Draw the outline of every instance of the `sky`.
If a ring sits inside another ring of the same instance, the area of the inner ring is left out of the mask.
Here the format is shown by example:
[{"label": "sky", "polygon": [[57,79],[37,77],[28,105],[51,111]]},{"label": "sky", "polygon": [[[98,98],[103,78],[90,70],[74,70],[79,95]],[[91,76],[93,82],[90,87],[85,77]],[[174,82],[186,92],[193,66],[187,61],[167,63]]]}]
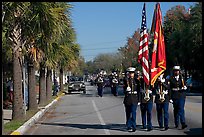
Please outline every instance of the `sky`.
[{"label": "sky", "polygon": [[[144,2],[70,2],[73,6],[71,13],[71,18],[73,22],[73,26],[76,32],[77,38],[77,42],[80,46],[81,50],[80,51],[80,55],[87,61],[92,61],[97,55],[107,53],[116,53],[120,47],[124,47],[127,42],[127,38],[132,36],[137,29],[141,27],[142,14],[142,10]],[[179,5],[185,6],[186,10],[191,6],[195,5],[195,2],[160,2],[161,12],[162,10],[162,16],[164,17],[167,11],[173,7]],[[146,2],[146,11],[147,29],[151,28],[152,21],[154,9],[156,2]]]}]

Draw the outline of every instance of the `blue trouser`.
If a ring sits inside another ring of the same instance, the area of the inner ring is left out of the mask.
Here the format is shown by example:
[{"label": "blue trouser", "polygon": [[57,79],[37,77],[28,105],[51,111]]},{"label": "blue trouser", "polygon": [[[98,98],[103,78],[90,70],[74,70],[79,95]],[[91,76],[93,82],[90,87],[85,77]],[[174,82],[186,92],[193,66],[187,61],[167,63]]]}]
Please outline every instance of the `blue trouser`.
[{"label": "blue trouser", "polygon": [[185,102],[185,98],[181,98],[177,99],[173,99],[174,114],[174,118],[175,124],[177,127],[179,124],[179,117],[180,119],[181,124],[185,124],[185,114],[184,110]]},{"label": "blue trouser", "polygon": [[111,91],[114,96],[117,96],[118,94],[117,89],[119,88],[117,86],[113,86],[112,88],[111,86]]},{"label": "blue trouser", "polygon": [[53,96],[56,96],[58,91],[59,91],[59,90],[58,86],[56,86],[54,87]]},{"label": "blue trouser", "polygon": [[[152,109],[153,105],[152,101],[151,103],[141,103],[140,105],[142,120],[142,124],[144,128],[152,129],[152,125],[151,118],[152,117],[151,114]],[[146,125],[146,118],[147,120],[147,126]]]},{"label": "blue trouser", "polygon": [[97,91],[98,89],[98,95],[102,97],[103,95],[103,87],[99,86],[98,85]]},{"label": "blue trouser", "polygon": [[136,113],[137,105],[131,104],[133,105],[125,105],[126,117],[126,124],[127,128],[131,128],[136,129]]},{"label": "blue trouser", "polygon": [[156,104],[157,116],[158,121],[159,125],[159,127],[163,127],[163,119],[164,121],[164,127],[167,128],[168,127],[169,117],[168,109],[169,107],[169,103],[167,102],[163,102],[165,103],[158,103]]}]

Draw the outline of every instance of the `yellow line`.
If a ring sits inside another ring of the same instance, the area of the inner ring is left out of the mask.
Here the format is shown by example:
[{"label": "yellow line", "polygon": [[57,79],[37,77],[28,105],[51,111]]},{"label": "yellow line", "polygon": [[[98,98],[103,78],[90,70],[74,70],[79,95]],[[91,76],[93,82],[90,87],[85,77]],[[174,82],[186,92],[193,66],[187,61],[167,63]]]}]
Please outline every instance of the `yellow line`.
[{"label": "yellow line", "polygon": [[65,95],[65,93],[61,93],[56,99],[58,101],[59,100],[61,96]]},{"label": "yellow line", "polygon": [[20,135],[22,134],[18,131],[15,131],[10,134],[11,135]]}]

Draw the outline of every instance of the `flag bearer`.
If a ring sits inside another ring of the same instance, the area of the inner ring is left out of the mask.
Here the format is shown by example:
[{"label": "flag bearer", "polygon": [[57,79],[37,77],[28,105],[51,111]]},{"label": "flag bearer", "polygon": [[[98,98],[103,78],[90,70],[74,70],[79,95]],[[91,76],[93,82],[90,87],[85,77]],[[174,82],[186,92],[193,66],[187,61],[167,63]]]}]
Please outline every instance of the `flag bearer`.
[{"label": "flag bearer", "polygon": [[175,128],[178,128],[179,124],[179,121],[181,124],[181,128],[183,129],[187,127],[185,120],[185,111],[184,111],[186,95],[186,91],[187,87],[186,87],[183,79],[180,73],[180,66],[174,66],[173,69],[173,76],[169,79],[169,83],[171,92],[171,103],[173,100],[174,116]]}]

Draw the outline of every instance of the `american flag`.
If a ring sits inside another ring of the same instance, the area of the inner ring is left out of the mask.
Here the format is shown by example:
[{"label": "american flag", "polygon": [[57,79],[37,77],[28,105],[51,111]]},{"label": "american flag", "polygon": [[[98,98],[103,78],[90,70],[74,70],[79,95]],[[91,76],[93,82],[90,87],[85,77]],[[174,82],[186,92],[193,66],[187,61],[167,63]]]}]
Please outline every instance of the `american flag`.
[{"label": "american flag", "polygon": [[142,21],[140,33],[140,43],[138,57],[138,62],[141,64],[143,73],[143,77],[146,84],[147,85],[149,85],[149,64],[148,60],[149,56],[148,53],[149,55],[148,48],[148,35],[146,25],[146,18],[145,3],[144,4],[142,12]]}]

